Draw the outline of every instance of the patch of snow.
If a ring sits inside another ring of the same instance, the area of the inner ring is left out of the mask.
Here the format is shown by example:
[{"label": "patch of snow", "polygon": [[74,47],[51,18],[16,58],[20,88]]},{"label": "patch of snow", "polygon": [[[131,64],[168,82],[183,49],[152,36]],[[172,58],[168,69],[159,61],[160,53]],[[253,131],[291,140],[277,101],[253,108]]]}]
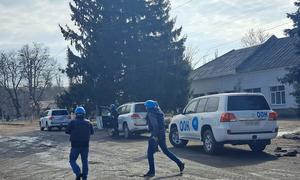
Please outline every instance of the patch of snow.
[{"label": "patch of snow", "polygon": [[279,131],[277,137],[281,137],[286,134],[292,134],[299,133],[300,132],[300,128],[298,128],[292,131]]}]

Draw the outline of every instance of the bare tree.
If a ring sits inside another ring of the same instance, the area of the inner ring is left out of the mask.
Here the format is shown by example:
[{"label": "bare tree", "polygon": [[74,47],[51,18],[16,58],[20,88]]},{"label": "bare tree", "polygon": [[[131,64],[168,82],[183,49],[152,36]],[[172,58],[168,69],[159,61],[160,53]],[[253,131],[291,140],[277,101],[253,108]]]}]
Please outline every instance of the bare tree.
[{"label": "bare tree", "polygon": [[253,30],[255,29],[251,29],[242,37],[241,42],[244,47],[249,47],[261,44],[265,42],[265,41],[269,39],[270,35],[271,34],[267,33],[261,29]]},{"label": "bare tree", "polygon": [[6,53],[2,52],[0,56],[0,85],[8,94],[9,98],[12,102],[14,108],[16,112],[16,116],[19,117],[21,116],[20,107],[19,97],[18,93],[22,79],[23,79],[23,71],[20,59],[17,54],[16,52],[12,52]]},{"label": "bare tree", "polygon": [[192,46],[190,46],[186,48],[185,53],[186,54],[184,54],[187,61],[191,64],[192,64],[195,59],[196,54],[197,56],[197,52],[196,49]]},{"label": "bare tree", "polygon": [[219,57],[219,53],[218,49],[216,49],[214,55],[214,59],[217,59]]},{"label": "bare tree", "polygon": [[57,88],[62,88],[63,86],[62,74],[63,75],[62,69],[59,65],[58,68],[58,70],[55,76],[55,82],[56,82],[55,86],[59,87]]},{"label": "bare tree", "polygon": [[33,112],[39,113],[40,109],[39,103],[45,91],[45,89],[51,86],[53,78],[56,76],[57,70],[57,64],[54,59],[50,57],[48,49],[40,44],[34,43],[31,47],[29,44],[23,46],[20,51],[20,55],[24,72],[25,83],[25,87],[27,87],[29,95],[31,102]]}]

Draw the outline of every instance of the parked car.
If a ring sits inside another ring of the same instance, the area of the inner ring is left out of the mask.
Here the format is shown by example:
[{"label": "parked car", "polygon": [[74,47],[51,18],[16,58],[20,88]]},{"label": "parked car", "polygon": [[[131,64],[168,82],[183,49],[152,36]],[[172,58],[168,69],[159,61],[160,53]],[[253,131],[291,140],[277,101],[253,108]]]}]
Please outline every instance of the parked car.
[{"label": "parked car", "polygon": [[51,131],[54,127],[59,129],[60,130],[63,128],[68,127],[66,126],[70,123],[71,119],[67,110],[65,109],[53,109],[45,111],[39,121],[40,129],[42,132],[45,128],[49,131]]},{"label": "parked car", "polygon": [[182,114],[180,114],[172,118],[170,125],[170,132],[169,137],[171,144],[175,147],[181,147],[186,146],[189,140],[195,140],[202,141],[205,152],[211,154],[215,153],[218,149],[222,148],[224,144],[231,144],[235,145],[248,144],[252,150],[252,151],[259,152],[264,150],[266,146],[270,144],[272,139],[276,137],[278,132],[277,117],[277,113],[272,110],[263,95],[259,93],[227,93],[225,94],[221,94],[199,97],[191,100],[185,108]]},{"label": "parked car", "polygon": [[148,131],[148,126],[145,118],[146,116],[146,109],[144,105],[144,102],[134,102],[132,103],[123,104],[117,108],[119,115],[118,119],[119,131],[123,131],[124,135],[125,138],[129,138],[132,134],[139,134],[144,133]]}]

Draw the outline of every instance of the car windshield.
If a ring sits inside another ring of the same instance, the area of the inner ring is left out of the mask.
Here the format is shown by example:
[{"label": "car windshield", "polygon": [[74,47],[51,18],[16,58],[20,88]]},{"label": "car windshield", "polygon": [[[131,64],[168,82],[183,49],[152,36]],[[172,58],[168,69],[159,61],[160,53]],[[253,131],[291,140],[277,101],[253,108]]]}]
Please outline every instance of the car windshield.
[{"label": "car windshield", "polygon": [[146,112],[146,108],[145,108],[144,104],[136,104],[135,107],[135,112],[138,112],[136,113],[141,112]]},{"label": "car windshield", "polygon": [[54,110],[53,112],[52,110],[52,115],[55,116],[64,115],[68,115],[68,112],[65,110]]},{"label": "car windshield", "polygon": [[253,110],[270,110],[270,108],[267,102],[263,96],[257,95],[258,96],[252,95],[244,95],[242,96],[229,96],[228,99],[228,111],[234,111]]}]

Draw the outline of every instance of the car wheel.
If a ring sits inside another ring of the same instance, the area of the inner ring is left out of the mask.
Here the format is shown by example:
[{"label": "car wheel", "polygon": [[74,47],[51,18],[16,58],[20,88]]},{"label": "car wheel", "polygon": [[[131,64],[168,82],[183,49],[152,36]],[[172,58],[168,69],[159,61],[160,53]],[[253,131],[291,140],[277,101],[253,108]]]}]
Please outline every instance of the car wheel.
[{"label": "car wheel", "polygon": [[44,126],[43,128],[41,122],[39,122],[40,130],[43,131],[44,131]]},{"label": "car wheel", "polygon": [[204,151],[209,154],[213,154],[217,152],[222,146],[221,144],[217,143],[211,130],[209,128],[207,131],[206,129],[203,135],[203,143]]},{"label": "car wheel", "polygon": [[257,153],[264,151],[267,145],[263,143],[259,142],[254,143],[250,144],[249,145],[250,149],[254,152],[259,152]]},{"label": "car wheel", "polygon": [[46,127],[47,131],[51,131],[52,127],[51,129],[51,125],[50,127],[46,121]]},{"label": "car wheel", "polygon": [[125,123],[123,126],[124,138],[126,139],[130,138],[131,134],[131,133],[129,129],[127,124]]},{"label": "car wheel", "polygon": [[171,144],[175,147],[185,147],[187,145],[188,141],[189,140],[185,140],[179,139],[179,135],[178,130],[176,127],[172,127],[174,128],[171,128],[169,135],[169,140]]}]

